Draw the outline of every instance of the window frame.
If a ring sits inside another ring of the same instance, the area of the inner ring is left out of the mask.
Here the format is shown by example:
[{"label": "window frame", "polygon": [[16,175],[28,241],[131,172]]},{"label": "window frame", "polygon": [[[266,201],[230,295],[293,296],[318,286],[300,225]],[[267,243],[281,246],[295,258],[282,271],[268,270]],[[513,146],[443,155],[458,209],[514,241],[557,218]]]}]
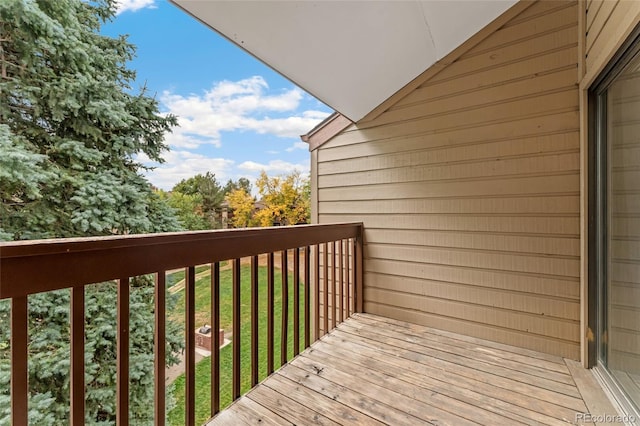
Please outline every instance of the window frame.
[{"label": "window frame", "polygon": [[630,62],[640,56],[640,24],[638,24],[589,88],[588,93],[587,112],[588,122],[587,126],[588,138],[587,152],[588,184],[587,196],[588,200],[588,233],[587,237],[588,249],[588,285],[587,324],[588,328],[587,349],[587,367],[592,368],[623,411],[627,414],[640,418],[637,406],[638,402],[633,403],[610,373],[606,365],[607,352],[606,343],[602,341],[603,330],[606,330],[608,318],[607,305],[607,268],[608,250],[606,229],[608,225],[608,210],[607,200],[608,170],[607,110],[608,101],[607,94],[609,88],[626,68]]}]

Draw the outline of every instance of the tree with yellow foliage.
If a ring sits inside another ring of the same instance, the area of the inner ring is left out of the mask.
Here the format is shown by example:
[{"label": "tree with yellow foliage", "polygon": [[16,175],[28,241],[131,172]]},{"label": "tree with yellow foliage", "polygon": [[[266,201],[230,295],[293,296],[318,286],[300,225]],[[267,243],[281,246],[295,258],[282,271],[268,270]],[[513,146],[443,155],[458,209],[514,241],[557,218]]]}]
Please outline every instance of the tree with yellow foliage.
[{"label": "tree with yellow foliage", "polygon": [[233,214],[230,219],[230,222],[233,227],[238,228],[248,227],[253,225],[253,216],[255,203],[255,199],[243,188],[239,188],[228,193],[225,199],[229,207],[233,212]]},{"label": "tree with yellow foliage", "polygon": [[237,189],[229,193],[226,197],[226,201],[233,214],[229,222],[235,227],[261,226],[265,227],[277,225],[293,225],[305,223],[309,223],[310,213],[310,186],[309,179],[302,176],[299,172],[295,171],[287,175],[269,177],[263,170],[256,183],[260,197],[261,208],[257,208],[255,200],[244,188]]},{"label": "tree with yellow foliage", "polygon": [[270,177],[263,171],[258,179],[256,183],[261,199],[265,206],[254,214],[254,218],[260,226],[287,225],[294,225],[304,223],[309,223],[310,211],[310,188],[308,179],[304,178],[297,170],[287,175]]}]

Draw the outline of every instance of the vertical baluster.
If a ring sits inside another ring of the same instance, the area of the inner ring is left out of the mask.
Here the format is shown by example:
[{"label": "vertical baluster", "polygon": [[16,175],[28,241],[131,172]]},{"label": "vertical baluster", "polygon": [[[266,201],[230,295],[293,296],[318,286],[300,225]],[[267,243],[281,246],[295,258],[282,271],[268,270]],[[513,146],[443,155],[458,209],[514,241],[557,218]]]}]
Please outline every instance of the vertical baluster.
[{"label": "vertical baluster", "polygon": [[155,274],[155,335],[154,344],[155,348],[154,352],[155,356],[155,393],[154,397],[155,401],[154,405],[155,409],[155,425],[164,426],[165,422],[166,409],[165,404],[165,376],[166,344],[166,270]]},{"label": "vertical baluster", "polygon": [[295,247],[294,252],[293,267],[294,289],[293,298],[294,296],[293,308],[293,315],[294,319],[293,324],[293,352],[294,356],[298,355],[300,342],[300,313],[299,309],[300,297],[300,272],[299,268],[300,264],[300,249]]},{"label": "vertical baluster", "polygon": [[328,258],[328,243],[324,243],[323,246],[324,253],[323,254],[323,259],[324,263],[323,268],[324,276],[324,280],[323,292],[324,290],[323,299],[323,313],[324,315],[323,322],[324,329],[322,334],[326,334],[329,330],[329,307],[328,309],[329,301],[329,281]]},{"label": "vertical baluster", "polygon": [[84,307],[85,303],[85,297],[84,287],[73,287],[71,290],[71,338],[70,342],[71,348],[71,377],[70,381],[71,405],[70,409],[71,425],[76,426],[84,425],[85,421],[85,387],[84,372],[85,368],[84,363],[85,329],[84,325],[85,321]]},{"label": "vertical baluster", "polygon": [[320,245],[316,243],[314,250],[314,293],[314,341],[320,338],[320,333]]},{"label": "vertical baluster", "polygon": [[267,267],[268,271],[267,278],[267,374],[271,374],[274,370],[274,253],[267,253]]},{"label": "vertical baluster", "polygon": [[11,299],[11,403],[12,425],[24,425],[28,424],[28,300],[26,296],[24,297],[16,297]]},{"label": "vertical baluster", "polygon": [[354,281],[352,277],[353,271],[352,239],[348,239],[346,243],[347,259],[347,276],[346,289],[347,311],[347,318],[351,315],[352,311],[351,306],[351,286],[353,285]]},{"label": "vertical baluster", "polygon": [[336,267],[336,242],[332,240],[331,249],[331,305],[332,309],[331,320],[331,329],[335,328],[336,324],[337,302],[337,296]]},{"label": "vertical baluster", "polygon": [[191,426],[195,424],[195,330],[196,326],[195,321],[195,266],[191,266],[187,268],[185,279],[185,294],[186,298],[185,303],[185,333],[186,347],[185,376],[186,380],[185,387],[185,424]]},{"label": "vertical baluster", "polygon": [[311,338],[310,335],[310,287],[310,250],[311,250],[310,246],[306,246],[304,254],[304,310],[305,326],[304,324],[305,332],[305,348],[309,347]]},{"label": "vertical baluster", "polygon": [[356,241],[352,238],[349,245],[350,257],[349,280],[350,281],[349,290],[351,294],[349,305],[349,315],[351,315],[356,309],[355,295],[356,283],[355,272],[356,258],[355,253]]},{"label": "vertical baluster", "polygon": [[343,255],[344,257],[343,248],[343,240],[339,240],[339,248],[338,257],[339,261],[338,270],[339,277],[338,282],[339,291],[338,293],[339,301],[339,305],[338,309],[339,315],[338,319],[340,323],[344,321],[344,287],[343,274],[344,266]]},{"label": "vertical baluster", "polygon": [[240,289],[241,285],[240,278],[240,259],[234,259],[232,268],[233,270],[232,276],[233,286],[232,292],[233,306],[233,321],[232,325],[233,341],[232,353],[233,361],[232,371],[233,379],[233,400],[234,400],[240,397],[240,371],[241,329],[240,318],[241,298]]},{"label": "vertical baluster", "polygon": [[251,382],[253,387],[257,384],[259,379],[258,374],[258,326],[259,328],[258,319],[259,315],[258,308],[259,310],[258,299],[258,283],[259,261],[258,256],[253,256],[251,266],[251,373]]},{"label": "vertical baluster", "polygon": [[220,318],[220,266],[219,262],[215,262],[211,267],[211,314],[212,336],[212,352],[210,361],[211,363],[211,415],[213,416],[220,411],[220,353],[219,340]]},{"label": "vertical baluster", "polygon": [[117,293],[117,327],[118,331],[117,342],[117,401],[116,422],[118,426],[125,426],[129,424],[129,322],[129,295],[130,291],[129,282],[129,277],[119,279]]},{"label": "vertical baluster", "polygon": [[288,333],[288,251],[284,249],[281,253],[281,277],[282,287],[281,291],[282,295],[281,299],[282,299],[281,345],[281,365],[284,365],[287,361]]},{"label": "vertical baluster", "polygon": [[354,300],[355,312],[361,313],[363,310],[364,299],[363,292],[363,239],[361,231],[355,241],[354,252],[355,257],[354,272],[355,281]]}]

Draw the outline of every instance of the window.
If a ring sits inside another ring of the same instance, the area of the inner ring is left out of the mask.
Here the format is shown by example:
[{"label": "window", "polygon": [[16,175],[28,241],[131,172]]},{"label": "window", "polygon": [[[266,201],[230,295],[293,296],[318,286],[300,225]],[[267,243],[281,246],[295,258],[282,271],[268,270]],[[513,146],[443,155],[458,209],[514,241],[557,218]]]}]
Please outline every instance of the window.
[{"label": "window", "polygon": [[590,353],[590,362],[596,366],[623,408],[635,415],[640,411],[640,28],[632,36],[595,83],[590,94],[590,214],[590,300],[592,304],[590,314],[591,328],[596,334]]}]

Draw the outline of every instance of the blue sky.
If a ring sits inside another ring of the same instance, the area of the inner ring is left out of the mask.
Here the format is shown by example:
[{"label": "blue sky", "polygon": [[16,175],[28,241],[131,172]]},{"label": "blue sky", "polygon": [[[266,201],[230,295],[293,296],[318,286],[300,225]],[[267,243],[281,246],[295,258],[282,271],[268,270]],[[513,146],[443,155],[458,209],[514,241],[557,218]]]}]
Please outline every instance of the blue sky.
[{"label": "blue sky", "polygon": [[172,113],[179,117],[180,126],[165,138],[172,151],[165,154],[166,163],[160,165],[151,163],[144,156],[139,158],[144,164],[156,166],[155,170],[145,173],[152,184],[167,190],[179,181],[199,173],[214,172],[220,182],[246,177],[254,181],[262,169],[272,176],[297,170],[307,173],[309,169],[309,148],[298,136],[305,133],[331,113],[329,108],[244,51],[165,0],[121,0],[117,18],[103,27],[102,33],[110,36],[127,35],[130,42],[137,46],[137,56],[128,66],[137,71],[137,89],[145,84],[150,94],[158,98],[162,113]]}]

